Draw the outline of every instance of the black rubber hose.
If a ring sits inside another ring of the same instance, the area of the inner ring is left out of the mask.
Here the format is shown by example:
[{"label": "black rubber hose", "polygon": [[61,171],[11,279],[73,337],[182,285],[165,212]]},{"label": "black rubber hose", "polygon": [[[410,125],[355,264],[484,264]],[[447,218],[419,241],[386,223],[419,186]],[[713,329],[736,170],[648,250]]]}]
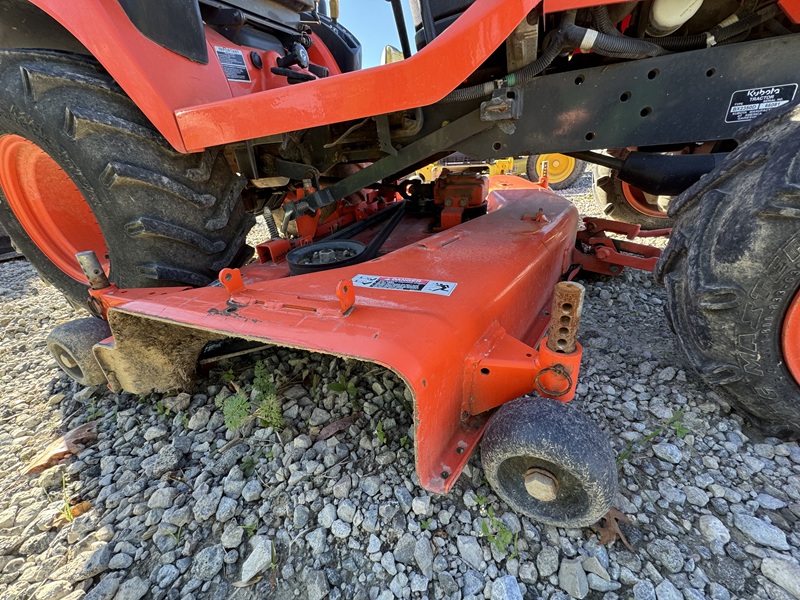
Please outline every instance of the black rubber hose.
[{"label": "black rubber hose", "polygon": [[616,27],[610,18],[609,15],[607,6],[592,7],[592,14],[596,28],[601,32],[608,35],[617,36],[621,36],[622,34]]}]

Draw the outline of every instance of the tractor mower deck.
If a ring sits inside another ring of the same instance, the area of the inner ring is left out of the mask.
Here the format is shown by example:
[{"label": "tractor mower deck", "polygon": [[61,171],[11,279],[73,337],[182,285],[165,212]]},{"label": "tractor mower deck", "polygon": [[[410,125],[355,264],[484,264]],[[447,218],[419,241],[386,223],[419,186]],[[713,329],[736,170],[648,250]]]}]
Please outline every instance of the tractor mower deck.
[{"label": "tractor mower deck", "polygon": [[[573,397],[581,348],[566,354],[536,348],[547,328],[554,285],[570,270],[579,216],[572,203],[536,184],[512,176],[491,178],[486,215],[423,238],[370,261],[352,266],[289,277],[286,263],[251,264],[239,270],[223,270],[219,284],[197,289],[118,289],[113,286],[93,292],[106,309],[113,336],[93,349],[113,389],[140,393],[186,386],[196,375],[198,355],[211,340],[238,338],[354,358],[383,365],[400,375],[413,392],[416,462],[421,485],[439,494],[449,491],[481,436],[492,408],[537,389],[540,395],[567,400]],[[411,220],[411,226],[396,232],[407,242],[412,229],[423,230]]]}]

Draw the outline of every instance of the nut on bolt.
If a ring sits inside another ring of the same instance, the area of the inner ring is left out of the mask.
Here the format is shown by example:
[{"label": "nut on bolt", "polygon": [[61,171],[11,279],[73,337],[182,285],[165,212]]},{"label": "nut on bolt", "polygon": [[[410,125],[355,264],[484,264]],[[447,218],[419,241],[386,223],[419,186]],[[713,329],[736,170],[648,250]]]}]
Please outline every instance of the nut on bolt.
[{"label": "nut on bolt", "polygon": [[545,470],[534,467],[525,472],[525,486],[528,493],[531,497],[544,502],[550,502],[556,499],[558,491],[558,482],[554,475]]}]

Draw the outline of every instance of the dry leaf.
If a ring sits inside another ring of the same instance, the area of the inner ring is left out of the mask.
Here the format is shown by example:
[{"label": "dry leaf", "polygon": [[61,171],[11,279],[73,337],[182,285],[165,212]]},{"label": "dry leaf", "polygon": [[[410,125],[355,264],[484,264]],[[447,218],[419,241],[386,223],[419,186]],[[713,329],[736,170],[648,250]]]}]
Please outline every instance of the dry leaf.
[{"label": "dry leaf", "polygon": [[359,419],[362,413],[354,413],[354,414],[344,417],[333,422],[324,427],[319,433],[316,440],[326,440],[340,432],[345,430],[348,428]]},{"label": "dry leaf", "polygon": [[79,517],[89,511],[93,507],[89,501],[82,501],[71,508],[71,513],[73,518]]},{"label": "dry leaf", "polygon": [[235,588],[241,588],[248,587],[257,583],[263,579],[263,577],[259,575],[252,578],[246,582],[240,581],[232,583],[231,586]]},{"label": "dry leaf", "polygon": [[625,536],[619,527],[619,522],[631,524],[630,519],[616,508],[612,507],[605,516],[601,518],[602,525],[592,525],[592,529],[600,535],[598,545],[604,545],[613,544],[618,537],[630,552],[635,552],[628,542]]},{"label": "dry leaf", "polygon": [[36,456],[22,472],[23,475],[41,471],[51,466],[57,462],[62,458],[70,454],[76,454],[80,449],[77,443],[91,441],[97,439],[97,420],[84,424],[70,431],[50,444],[47,448]]}]

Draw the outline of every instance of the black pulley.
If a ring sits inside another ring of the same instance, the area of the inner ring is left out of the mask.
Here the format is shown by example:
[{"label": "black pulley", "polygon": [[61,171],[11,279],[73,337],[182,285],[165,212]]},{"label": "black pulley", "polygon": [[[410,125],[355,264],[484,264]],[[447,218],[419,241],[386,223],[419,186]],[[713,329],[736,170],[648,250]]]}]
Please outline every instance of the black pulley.
[{"label": "black pulley", "polygon": [[286,257],[291,275],[297,275],[327,270],[347,266],[361,262],[361,256],[365,250],[365,244],[350,240],[328,240],[292,249]]}]

